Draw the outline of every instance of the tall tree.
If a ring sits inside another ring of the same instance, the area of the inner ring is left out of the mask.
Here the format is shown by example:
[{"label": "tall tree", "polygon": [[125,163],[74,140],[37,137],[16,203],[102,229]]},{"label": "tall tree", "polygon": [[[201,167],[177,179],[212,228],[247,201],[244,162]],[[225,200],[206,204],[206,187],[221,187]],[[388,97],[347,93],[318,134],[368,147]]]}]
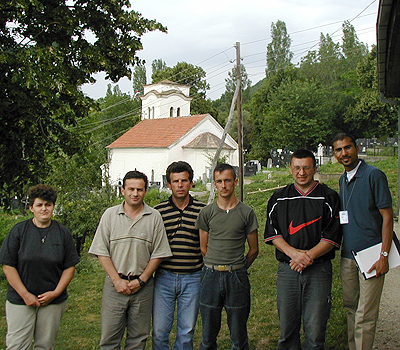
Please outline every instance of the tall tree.
[{"label": "tall tree", "polygon": [[365,44],[359,41],[357,34],[353,25],[351,25],[349,21],[345,21],[342,25],[343,36],[342,37],[342,52],[346,59],[352,63],[354,70],[358,63],[368,52],[368,46]]},{"label": "tall tree", "polygon": [[161,59],[154,59],[152,63],[152,79],[154,83],[157,78],[156,78],[159,73],[160,72],[164,71],[167,67],[166,62]]},{"label": "tall tree", "polygon": [[285,22],[278,20],[275,25],[272,21],[271,28],[271,42],[267,46],[267,71],[266,69],[267,76],[284,68],[288,66],[293,58],[293,54],[290,50],[291,42],[292,41],[289,35],[288,35]]},{"label": "tall tree", "polygon": [[318,53],[319,70],[320,76],[320,81],[324,81],[327,85],[336,82],[339,78],[342,71],[340,70],[341,66],[341,61],[343,58],[340,47],[340,44],[334,42],[329,34],[323,35],[325,34],[321,33],[320,37]]},{"label": "tall tree", "polygon": [[[218,109],[217,119],[220,124],[224,126],[227,122],[232,100],[235,92],[237,80],[237,67],[236,65],[228,72],[228,76],[225,80],[225,91],[218,100],[213,101],[213,106]],[[242,101],[243,105],[249,102],[250,98],[250,92],[251,82],[246,71],[245,67],[242,63],[240,69],[242,81]],[[249,113],[243,110],[243,116],[242,120],[243,130],[243,141],[246,149],[249,145],[247,138],[249,125],[248,120]],[[238,127],[238,123],[237,112],[234,112],[230,129],[228,131],[233,138],[237,139]]]},{"label": "tall tree", "polygon": [[[228,78],[225,78],[225,82],[226,92],[233,95],[235,91],[236,87],[237,77],[237,66],[234,66],[231,71],[228,72]],[[251,86],[251,81],[248,76],[245,66],[242,63],[240,66],[241,79],[242,83],[242,89],[243,91],[247,89],[247,88]]]},{"label": "tall tree", "polygon": [[[225,91],[217,101],[213,101],[213,105],[220,110],[219,117],[222,117],[223,121],[219,120],[220,123],[225,124],[225,121],[228,115],[231,104],[232,99],[236,88],[237,78],[237,67],[235,66],[228,73],[228,78],[225,78]],[[242,98],[243,104],[249,102],[250,96],[250,91],[251,81],[248,77],[245,67],[242,63],[241,65],[242,87]]]},{"label": "tall tree", "polygon": [[361,89],[358,94],[356,103],[347,109],[344,120],[346,124],[346,129],[358,137],[383,137],[392,136],[397,133],[398,113],[397,108],[390,104],[382,102],[379,95],[377,81],[377,49],[375,45],[372,50],[359,64],[357,68],[358,79]]},{"label": "tall tree", "polygon": [[147,81],[146,74],[146,68],[144,64],[139,64],[134,67],[134,69],[132,79],[133,90],[135,94],[139,91],[142,95],[143,94],[144,88],[143,88],[145,84],[146,86]]},{"label": "tall tree", "polygon": [[271,102],[272,94],[284,83],[299,79],[298,74],[298,69],[290,65],[289,66],[270,75],[264,79],[262,84],[258,91],[252,96],[249,104],[245,107],[250,113],[248,138],[250,141],[250,147],[247,147],[249,151],[249,157],[252,159],[258,159],[263,160],[265,164],[270,155],[269,154],[270,147],[277,147],[273,143],[271,136],[271,132],[266,124],[269,108]]},{"label": "tall tree", "polygon": [[130,4],[129,0],[111,0],[75,1],[63,0],[43,1],[21,1],[3,0],[0,6],[0,44],[2,49],[0,53],[0,122],[2,126],[0,138],[0,198],[7,203],[15,195],[21,196],[26,186],[42,180],[48,169],[47,155],[61,153],[72,154],[80,150],[82,146],[81,138],[69,128],[79,120],[86,117],[93,104],[92,100],[83,94],[80,88],[82,84],[95,82],[91,74],[103,71],[113,81],[117,81],[122,77],[131,75],[131,66],[139,62],[136,52],[142,48],[140,38],[146,31],[159,30],[166,31],[165,27],[155,21],[143,18],[139,13],[129,10]]}]

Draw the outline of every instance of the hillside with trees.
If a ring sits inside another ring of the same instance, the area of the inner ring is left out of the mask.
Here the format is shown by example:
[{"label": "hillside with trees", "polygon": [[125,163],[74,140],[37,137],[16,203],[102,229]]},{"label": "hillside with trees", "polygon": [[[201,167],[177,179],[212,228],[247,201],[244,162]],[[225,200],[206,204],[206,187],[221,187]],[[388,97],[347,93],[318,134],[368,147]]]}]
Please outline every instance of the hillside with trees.
[{"label": "hillside with trees", "polygon": [[249,143],[247,158],[266,160],[272,147],[293,149],[303,147],[313,149],[320,143],[329,145],[332,138],[338,131],[346,131],[352,133],[358,138],[385,138],[397,134],[397,111],[391,106],[380,101],[377,87],[376,46],[369,52],[366,45],[358,40],[354,27],[346,21],[342,26],[342,43],[335,43],[329,35],[321,33],[318,48],[307,53],[296,66],[291,63],[292,55],[290,48],[291,41],[284,22],[279,21],[271,26],[271,42],[268,46],[266,57],[267,61],[266,76],[259,88],[251,94],[249,101],[244,101],[244,110],[249,112],[249,119],[246,123],[250,128],[248,137]]}]

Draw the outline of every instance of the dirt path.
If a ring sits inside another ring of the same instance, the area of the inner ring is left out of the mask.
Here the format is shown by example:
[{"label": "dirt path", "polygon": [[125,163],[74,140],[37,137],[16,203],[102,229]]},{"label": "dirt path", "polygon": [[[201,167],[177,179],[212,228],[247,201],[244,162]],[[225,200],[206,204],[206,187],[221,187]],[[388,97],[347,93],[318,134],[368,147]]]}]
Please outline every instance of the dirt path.
[{"label": "dirt path", "polygon": [[[400,350],[400,271],[400,266],[390,270],[385,278],[385,282],[381,301],[380,312],[374,346],[374,349],[383,350]],[[397,234],[397,237],[400,237],[400,228],[397,221],[395,224],[395,230]]]}]

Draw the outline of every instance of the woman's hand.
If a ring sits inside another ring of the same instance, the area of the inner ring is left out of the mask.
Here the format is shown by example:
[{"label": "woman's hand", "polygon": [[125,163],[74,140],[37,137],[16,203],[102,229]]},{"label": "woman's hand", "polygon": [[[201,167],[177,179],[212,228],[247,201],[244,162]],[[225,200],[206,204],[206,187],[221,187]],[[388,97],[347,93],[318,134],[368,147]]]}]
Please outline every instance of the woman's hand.
[{"label": "woman's hand", "polygon": [[26,305],[29,306],[34,306],[39,307],[40,305],[40,303],[37,297],[31,293],[27,292],[23,297],[23,299]]},{"label": "woman's hand", "polygon": [[47,306],[51,301],[57,297],[57,294],[56,296],[54,291],[52,292],[46,292],[42,294],[39,295],[37,299],[39,303],[39,306]]}]

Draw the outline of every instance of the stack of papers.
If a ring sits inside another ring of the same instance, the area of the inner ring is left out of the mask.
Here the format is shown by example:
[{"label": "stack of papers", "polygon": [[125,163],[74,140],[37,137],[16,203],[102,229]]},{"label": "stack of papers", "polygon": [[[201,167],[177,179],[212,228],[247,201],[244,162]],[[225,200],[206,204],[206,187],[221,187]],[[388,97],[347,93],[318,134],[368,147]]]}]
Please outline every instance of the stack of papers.
[{"label": "stack of papers", "polygon": [[[377,271],[373,270],[369,273],[367,272],[371,267],[380,257],[382,243],[380,242],[378,243],[372,242],[371,245],[365,248],[364,247],[359,250],[352,252],[356,262],[359,268],[365,279],[375,277]],[[394,234],[388,260],[389,264],[389,269],[396,267],[400,265],[400,247],[399,242],[396,236]]]}]

